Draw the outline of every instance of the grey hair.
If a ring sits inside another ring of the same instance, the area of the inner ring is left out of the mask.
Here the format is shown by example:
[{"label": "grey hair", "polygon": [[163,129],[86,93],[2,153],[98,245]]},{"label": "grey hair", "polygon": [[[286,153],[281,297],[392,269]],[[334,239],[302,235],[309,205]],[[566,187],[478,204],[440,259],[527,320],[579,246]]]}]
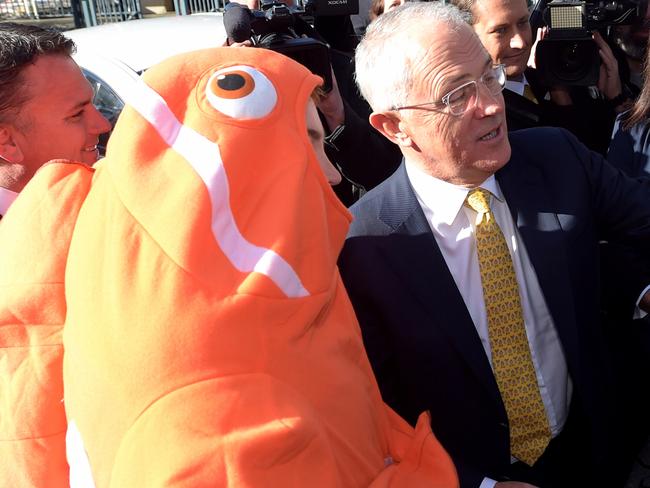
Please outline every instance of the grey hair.
[{"label": "grey hair", "polygon": [[415,44],[411,31],[419,29],[435,29],[438,24],[443,24],[452,31],[467,28],[470,17],[453,6],[437,1],[431,2],[408,2],[382,15],[370,24],[356,51],[355,57],[356,71],[356,81],[361,93],[375,112],[385,111],[397,106],[407,105],[409,90],[416,77],[412,67],[417,64],[418,57],[424,55],[421,46]]}]

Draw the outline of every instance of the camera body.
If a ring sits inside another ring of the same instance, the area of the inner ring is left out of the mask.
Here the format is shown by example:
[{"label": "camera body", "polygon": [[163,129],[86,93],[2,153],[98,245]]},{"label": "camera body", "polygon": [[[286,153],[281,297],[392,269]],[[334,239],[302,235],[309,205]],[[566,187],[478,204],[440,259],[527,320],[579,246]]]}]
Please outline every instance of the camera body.
[{"label": "camera body", "polygon": [[304,9],[306,13],[312,16],[325,16],[348,15],[359,14],[359,0],[305,0]]},{"label": "camera body", "polygon": [[600,58],[597,46],[592,38],[592,31],[616,25],[627,25],[632,24],[644,18],[647,6],[647,0],[588,0],[584,1],[570,0],[554,0],[547,5],[543,15],[544,24],[550,27],[547,36],[538,43],[536,50],[536,63],[541,81],[547,85],[589,86],[596,85],[599,76]]},{"label": "camera body", "polygon": [[[274,0],[261,0],[259,10],[251,10],[241,4],[229,3],[224,11],[224,24],[229,37],[241,42],[241,37],[250,38],[254,46],[270,49],[290,57],[324,79],[323,89],[328,93],[332,87],[332,77],[328,45],[320,39],[310,23],[314,16],[347,15],[358,12],[358,0],[308,0],[304,7],[291,7],[282,2]],[[235,17],[236,36],[231,36],[230,31]]]}]

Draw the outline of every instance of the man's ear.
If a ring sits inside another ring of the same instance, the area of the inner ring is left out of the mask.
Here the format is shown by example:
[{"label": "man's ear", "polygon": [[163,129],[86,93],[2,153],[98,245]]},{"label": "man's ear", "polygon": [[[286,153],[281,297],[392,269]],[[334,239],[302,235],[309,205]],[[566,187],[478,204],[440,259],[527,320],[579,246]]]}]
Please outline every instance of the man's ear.
[{"label": "man's ear", "polygon": [[405,131],[405,127],[398,115],[393,112],[387,111],[389,112],[373,112],[370,116],[369,121],[372,126],[386,137],[392,142],[402,147],[410,147],[414,144],[410,136]]},{"label": "man's ear", "polygon": [[15,164],[23,162],[24,156],[16,140],[14,128],[10,125],[6,124],[0,124],[0,157],[7,162]]}]

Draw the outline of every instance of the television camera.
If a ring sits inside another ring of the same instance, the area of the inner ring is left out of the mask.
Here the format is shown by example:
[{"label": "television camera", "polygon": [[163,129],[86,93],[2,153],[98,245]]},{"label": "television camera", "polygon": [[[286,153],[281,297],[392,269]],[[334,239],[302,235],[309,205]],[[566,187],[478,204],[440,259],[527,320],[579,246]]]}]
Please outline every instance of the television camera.
[{"label": "television camera", "polygon": [[323,88],[327,93],[332,87],[332,79],[330,63],[329,46],[321,39],[312,26],[314,16],[348,15],[358,13],[358,0],[307,0],[304,6],[291,6],[276,0],[262,0],[259,10],[252,10],[243,5],[232,2],[226,5],[223,18],[225,29],[229,39],[235,42],[251,41],[254,46],[274,50],[295,60],[323,78],[324,82]]},{"label": "television camera", "polygon": [[558,85],[585,86],[596,85],[599,76],[600,60],[597,46],[592,37],[592,31],[604,29],[617,25],[629,25],[644,19],[648,0],[552,0],[543,11],[543,23],[550,28],[547,34],[538,44],[536,50],[536,65],[542,81],[548,86]]}]

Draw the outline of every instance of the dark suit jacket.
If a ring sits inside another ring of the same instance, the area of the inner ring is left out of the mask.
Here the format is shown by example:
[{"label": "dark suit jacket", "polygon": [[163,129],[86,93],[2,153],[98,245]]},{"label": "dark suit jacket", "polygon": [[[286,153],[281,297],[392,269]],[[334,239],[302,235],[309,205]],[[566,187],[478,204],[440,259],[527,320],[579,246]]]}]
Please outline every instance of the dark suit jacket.
[{"label": "dark suit jacket", "polygon": [[[650,277],[629,270],[635,271],[634,267],[643,256],[639,256],[637,250],[617,245],[610,244],[603,247],[603,270],[612,278],[609,283],[605,283],[604,295],[607,300],[605,311],[614,318],[614,322],[620,322],[622,317],[630,318],[634,305],[629,298],[633,293],[639,294],[650,281]],[[644,121],[626,130],[622,126],[624,118],[620,115],[616,121],[612,138],[607,155],[608,161],[627,175],[631,177],[650,178],[650,126]]]},{"label": "dark suit jacket", "polygon": [[619,168],[630,176],[639,177],[650,177],[650,123],[643,121],[627,129],[623,129],[623,125],[626,113],[617,117],[607,155],[607,158],[610,163]]},{"label": "dark suit jacket", "polygon": [[[650,268],[648,264],[650,257],[646,251],[612,243],[601,244],[601,258],[603,276],[607,276],[609,280],[603,280],[603,317],[609,342],[617,355],[618,375],[627,388],[628,402],[631,406],[628,410],[640,435],[647,437],[650,427],[650,419],[647,413],[647,406],[650,402],[650,389],[639,383],[638,379],[650,377],[650,315],[638,320],[630,320],[634,306],[634,301],[650,281],[648,275],[638,271]],[[630,177],[650,178],[650,124],[643,121],[627,129],[622,128],[626,113],[617,118],[607,156],[609,162]]]},{"label": "dark suit jacket", "polygon": [[[340,270],[361,324],[365,345],[386,402],[412,423],[423,410],[431,411],[433,430],[455,460],[463,487],[477,487],[485,475],[502,480],[510,465],[508,420],[491,369],[472,321],[418,203],[402,165],[393,176],[362,198],[351,210],[355,218],[340,258]],[[538,278],[563,346],[574,387],[571,416],[580,419],[586,433],[579,440],[590,467],[578,470],[585,481],[591,472],[600,481],[582,485],[616,487],[614,458],[621,446],[617,439],[616,409],[608,353],[598,322],[599,279],[598,240],[650,240],[650,189],[613,169],[601,157],[586,150],[572,135],[560,129],[535,129],[511,133],[512,159],[496,175]]]},{"label": "dark suit jacket", "polygon": [[616,114],[611,106],[604,100],[591,98],[588,90],[584,87],[569,87],[570,95],[574,105],[560,106],[544,98],[549,89],[540,82],[537,70],[528,67],[525,74],[531,88],[538,100],[537,104],[507,89],[503,91],[505,101],[507,125],[509,131],[545,126],[561,127],[570,131],[584,144],[591,149],[605,154]]},{"label": "dark suit jacket", "polygon": [[539,105],[516,93],[508,89],[504,89],[503,93],[506,110],[506,118],[508,130],[511,131],[537,127],[544,125],[541,111]]}]

